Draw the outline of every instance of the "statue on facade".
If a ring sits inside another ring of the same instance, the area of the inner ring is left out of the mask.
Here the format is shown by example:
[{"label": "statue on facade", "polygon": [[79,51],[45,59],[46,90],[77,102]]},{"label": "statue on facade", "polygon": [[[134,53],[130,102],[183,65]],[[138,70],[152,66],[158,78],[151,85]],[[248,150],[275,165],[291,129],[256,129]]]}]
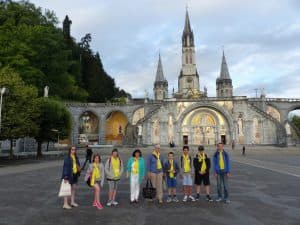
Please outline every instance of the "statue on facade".
[{"label": "statue on facade", "polygon": [[204,96],[207,97],[207,88],[208,87],[204,86]]},{"label": "statue on facade", "polygon": [[49,88],[50,87],[46,86],[44,88],[44,97],[48,97],[49,92]]},{"label": "statue on facade", "polygon": [[128,123],[125,129],[125,135],[123,140],[123,144],[126,145],[136,146],[138,142],[138,129],[137,129],[138,127],[134,125]]},{"label": "statue on facade", "polygon": [[65,38],[68,39],[71,37],[71,32],[70,30],[72,22],[69,18],[67,14],[63,22],[63,33]]}]

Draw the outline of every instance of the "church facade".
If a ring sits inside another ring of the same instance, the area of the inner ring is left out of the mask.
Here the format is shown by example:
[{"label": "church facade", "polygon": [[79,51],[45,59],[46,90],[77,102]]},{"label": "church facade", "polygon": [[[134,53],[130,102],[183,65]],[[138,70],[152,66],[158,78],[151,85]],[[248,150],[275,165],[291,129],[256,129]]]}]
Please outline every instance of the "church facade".
[{"label": "church facade", "polygon": [[226,144],[234,143],[239,144],[251,144],[280,145],[284,146],[299,143],[300,131],[289,122],[288,117],[289,112],[300,108],[300,99],[268,98],[262,93],[260,97],[250,98],[243,96],[234,96],[233,87],[225,55],[223,51],[220,73],[216,80],[216,97],[208,97],[206,88],[200,90],[201,77],[197,70],[194,34],[191,26],[188,12],[186,12],[184,29],[182,35],[182,66],[178,76],[178,91],[169,98],[168,91],[168,82],[164,76],[162,60],[160,54],[153,89],[155,99],[131,99],[125,104],[65,103],[73,116],[73,125],[71,141],[74,144],[93,143],[121,145],[125,144],[134,145],[151,145],[157,143],[168,145],[171,141],[178,145],[214,145],[219,142]]}]

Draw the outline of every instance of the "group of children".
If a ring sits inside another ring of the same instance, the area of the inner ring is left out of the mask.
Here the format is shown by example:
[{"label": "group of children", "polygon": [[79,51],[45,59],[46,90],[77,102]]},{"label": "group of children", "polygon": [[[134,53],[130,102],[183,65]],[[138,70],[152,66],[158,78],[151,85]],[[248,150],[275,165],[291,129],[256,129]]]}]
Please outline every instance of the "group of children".
[{"label": "group of children", "polygon": [[[163,173],[168,191],[167,202],[177,202],[179,201],[176,195],[177,181],[178,177],[182,178],[183,194],[184,192],[183,202],[189,201],[195,201],[200,199],[201,185],[205,186],[206,201],[212,202],[213,200],[210,195],[210,176],[211,160],[204,151],[204,146],[198,146],[198,152],[194,158],[190,155],[188,146],[184,146],[182,155],[180,157],[180,164],[174,158],[174,152],[168,152],[168,159],[164,162],[163,171],[155,170],[150,171],[150,178],[157,184],[157,180],[152,178],[154,172],[158,177],[159,173]],[[214,175],[217,181],[218,198],[215,200],[218,202],[223,200],[224,202],[229,203],[228,194],[228,178],[230,175],[230,162],[228,153],[223,150],[223,143],[218,143],[218,150],[213,154]],[[156,145],[153,155],[160,154],[160,146]],[[196,190],[196,197],[192,195],[193,184],[195,184]],[[154,185],[158,190],[158,192],[161,192],[159,185]],[[157,195],[159,202],[162,202],[161,197]],[[151,165],[151,155],[148,160]],[[161,157],[155,159],[162,161]]]},{"label": "group of children", "polygon": [[[178,198],[176,196],[177,177],[178,173],[182,177],[184,197],[183,200],[185,202],[189,199],[193,201],[199,200],[200,196],[200,188],[202,183],[205,187],[206,191],[206,198],[208,201],[212,201],[210,194],[210,180],[209,176],[210,166],[211,165],[210,160],[204,152],[204,147],[199,145],[198,149],[198,153],[194,159],[189,155],[189,147],[184,145],[183,150],[183,154],[180,158],[180,168],[174,157],[174,153],[169,151],[168,156],[168,160],[164,164],[164,172],[168,189],[168,195],[167,202],[172,202],[170,201],[178,202]],[[195,199],[192,195],[192,190],[193,182],[196,186],[196,190],[197,194]],[[192,177],[194,173],[194,183]],[[180,169],[181,167],[182,173],[180,174]],[[194,167],[193,171],[192,165]]]},{"label": "group of children", "polygon": [[[168,153],[168,158],[165,162],[160,154],[160,146],[156,145],[154,150],[147,159],[146,164],[139,149],[135,150],[127,163],[126,170],[126,177],[130,179],[130,204],[138,203],[139,199],[141,183],[146,175],[156,189],[157,197],[159,203],[163,203],[163,182],[165,182],[168,189],[168,196],[166,202],[179,202],[176,193],[178,176],[182,178],[183,191],[184,193],[183,201],[195,201],[200,199],[201,184],[205,185],[206,201],[213,201],[210,195],[210,175],[211,161],[208,156],[204,152],[204,147],[199,145],[197,154],[193,159],[190,155],[188,146],[183,146],[183,152],[180,158],[180,163],[176,162],[173,151]],[[114,149],[110,157],[106,161],[104,166],[102,162],[100,154],[94,154],[92,162],[90,163],[84,179],[89,186],[94,188],[94,200],[92,205],[99,209],[104,208],[100,202],[100,191],[105,179],[108,181],[109,189],[107,206],[118,205],[116,198],[118,183],[124,171],[124,165],[118,154],[118,150]],[[227,180],[230,174],[230,166],[228,153],[223,150],[223,145],[219,142],[218,149],[213,157],[214,173],[217,180],[218,197],[216,201],[224,201],[229,203],[228,196],[228,184]],[[69,209],[79,206],[75,201],[75,195],[76,185],[81,171],[79,161],[77,157],[75,147],[71,147],[69,154],[65,157],[63,169],[62,179],[71,184],[71,204],[68,203],[68,197],[64,197],[63,209]],[[192,192],[193,184],[196,184],[196,196],[193,197]],[[222,199],[222,191],[224,191],[224,195]]]}]

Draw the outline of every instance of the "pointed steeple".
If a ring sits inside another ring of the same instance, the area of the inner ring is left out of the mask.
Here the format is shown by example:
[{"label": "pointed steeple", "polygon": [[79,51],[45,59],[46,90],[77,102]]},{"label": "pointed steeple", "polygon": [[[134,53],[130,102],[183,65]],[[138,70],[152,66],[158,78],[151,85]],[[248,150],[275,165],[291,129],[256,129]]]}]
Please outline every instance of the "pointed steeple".
[{"label": "pointed steeple", "polygon": [[157,69],[156,75],[155,82],[165,82],[166,80],[164,76],[162,64],[161,60],[161,56],[159,52],[159,57]]},{"label": "pointed steeple", "polygon": [[186,9],[185,23],[183,32],[182,37],[182,46],[185,47],[194,47],[194,39],[193,30],[191,28],[189,16],[188,10]]},{"label": "pointed steeple", "polygon": [[155,99],[156,100],[163,100],[167,98],[168,96],[168,82],[165,78],[164,76],[162,64],[161,57],[160,53],[159,52],[159,57],[157,69],[156,76],[154,84],[154,90],[153,88]]},{"label": "pointed steeple", "polygon": [[224,52],[224,49],[223,51],[222,62],[221,66],[220,77],[218,78],[223,79],[231,79],[230,76],[226,60]]},{"label": "pointed steeple", "polygon": [[188,34],[192,32],[191,25],[190,26],[190,21],[188,11],[186,8],[185,24],[183,33],[186,34]]},{"label": "pointed steeple", "polygon": [[226,61],[224,50],[223,51],[222,61],[220,75],[217,79],[216,82],[216,87],[217,97],[232,97],[233,95],[233,88],[232,81],[230,77],[228,67]]}]

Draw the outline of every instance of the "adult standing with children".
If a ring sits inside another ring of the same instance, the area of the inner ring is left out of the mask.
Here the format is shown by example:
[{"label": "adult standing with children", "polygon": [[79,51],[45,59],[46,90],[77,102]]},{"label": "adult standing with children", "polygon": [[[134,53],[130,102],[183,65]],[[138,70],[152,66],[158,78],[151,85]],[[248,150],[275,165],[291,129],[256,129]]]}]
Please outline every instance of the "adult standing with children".
[{"label": "adult standing with children", "polygon": [[160,145],[158,144],[156,144],[154,149],[151,155],[148,157],[147,162],[147,173],[148,179],[150,179],[153,186],[156,190],[157,195],[156,196],[160,204],[163,203],[163,160],[160,153]]},{"label": "adult standing with children", "polygon": [[66,209],[70,209],[73,207],[78,207],[79,205],[75,202],[75,198],[76,188],[78,182],[78,178],[80,175],[80,163],[78,158],[76,154],[76,147],[72,146],[69,151],[67,156],[65,156],[64,160],[62,176],[62,179],[64,179],[64,182],[69,182],[71,186],[71,204],[69,205],[68,201],[68,197],[64,197],[64,203],[63,208]]},{"label": "adult standing with children", "polygon": [[[223,148],[223,143],[218,143],[217,148],[217,150],[214,154],[213,158],[214,166],[214,170],[215,176],[217,180],[217,187],[218,197],[215,201],[219,202],[223,200],[226,203],[230,203],[230,200],[228,199],[229,195],[228,184],[228,178],[232,175],[230,174],[231,170],[231,167],[230,162],[229,155]],[[224,192],[223,199],[222,196],[222,192]]]},{"label": "adult standing with children", "polygon": [[142,159],[142,154],[140,150],[136,149],[133,153],[131,158],[128,160],[127,167],[127,177],[131,176],[130,177],[130,203],[138,203],[139,200],[140,188],[141,183],[145,175],[145,163],[143,157]]}]

